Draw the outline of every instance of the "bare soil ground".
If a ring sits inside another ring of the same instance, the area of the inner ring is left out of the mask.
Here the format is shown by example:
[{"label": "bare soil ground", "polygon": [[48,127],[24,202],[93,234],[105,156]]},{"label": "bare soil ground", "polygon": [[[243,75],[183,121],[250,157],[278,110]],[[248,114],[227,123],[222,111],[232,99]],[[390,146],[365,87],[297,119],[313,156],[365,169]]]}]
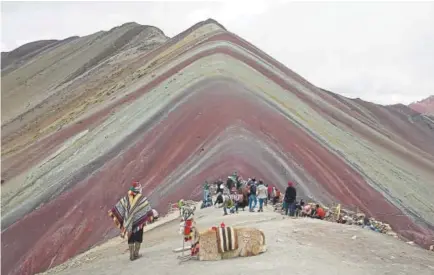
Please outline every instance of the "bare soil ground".
[{"label": "bare soil ground", "polygon": [[179,228],[179,220],[175,213],[148,227],[144,235],[144,241],[141,251],[143,257],[133,262],[129,261],[126,243],[119,238],[115,238],[104,244],[74,258],[63,264],[48,271],[43,274],[113,274],[120,275],[149,273],[158,274],[194,274],[265,274],[269,272],[273,274],[377,274],[434,274],[434,253],[408,244],[391,237],[361,228],[305,218],[292,219],[271,211],[271,206],[262,213],[242,212],[222,217],[222,209],[210,208],[196,211],[197,225],[203,230],[224,221],[226,225],[255,227],[264,230],[268,251],[258,256],[211,262],[201,262],[193,260],[180,264],[172,250],[182,246],[182,239],[178,232]]}]

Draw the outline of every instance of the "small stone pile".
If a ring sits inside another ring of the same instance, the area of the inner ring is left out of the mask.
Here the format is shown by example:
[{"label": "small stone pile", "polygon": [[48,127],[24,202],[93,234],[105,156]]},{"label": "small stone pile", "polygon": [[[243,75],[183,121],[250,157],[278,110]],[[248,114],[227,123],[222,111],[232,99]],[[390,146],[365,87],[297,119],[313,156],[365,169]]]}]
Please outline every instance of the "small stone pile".
[{"label": "small stone pile", "polygon": [[[328,216],[328,220],[349,225],[356,225],[361,226],[364,228],[370,229],[373,231],[385,234],[398,238],[398,235],[394,232],[389,224],[378,221],[373,218],[367,218],[365,214],[358,212],[358,213],[343,209],[341,209],[340,213],[340,217],[338,217],[336,221],[336,216],[332,213]],[[327,211],[330,213],[331,211]]]},{"label": "small stone pile", "polygon": [[[358,212],[358,213],[345,209],[341,209],[339,217],[337,217],[337,208],[335,207],[330,208],[325,206],[322,206],[326,213],[324,220],[331,222],[336,222],[345,224],[350,225],[357,225],[374,231],[392,236],[398,239],[398,235],[394,232],[389,224],[378,221],[373,218],[366,218],[366,215],[363,213]],[[275,207],[275,211],[282,209],[282,204],[278,203]],[[314,208],[317,203],[313,202],[306,203]]]}]

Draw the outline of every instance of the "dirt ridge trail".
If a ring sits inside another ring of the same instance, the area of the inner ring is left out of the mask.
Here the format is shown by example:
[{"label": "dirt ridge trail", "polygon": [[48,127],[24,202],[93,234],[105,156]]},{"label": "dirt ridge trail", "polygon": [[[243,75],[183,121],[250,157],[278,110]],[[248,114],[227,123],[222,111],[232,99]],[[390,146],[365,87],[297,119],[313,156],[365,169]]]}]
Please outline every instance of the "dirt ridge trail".
[{"label": "dirt ridge trail", "polygon": [[305,218],[292,219],[273,212],[270,206],[262,213],[251,213],[247,211],[223,217],[223,209],[209,208],[196,210],[197,225],[201,231],[223,222],[228,226],[256,227],[264,231],[268,251],[258,256],[211,262],[199,262],[194,260],[180,264],[172,250],[182,246],[182,239],[179,233],[179,219],[176,212],[148,227],[144,235],[144,241],[141,251],[143,257],[133,262],[129,261],[126,242],[117,237],[42,274],[95,274],[114,274],[118,275],[137,274],[148,274],[151,267],[153,274],[173,274],[174,269],[179,274],[238,274],[263,274],[268,271],[274,274],[294,274],[394,274],[434,274],[434,258],[432,252],[410,245],[391,237],[358,227]]}]

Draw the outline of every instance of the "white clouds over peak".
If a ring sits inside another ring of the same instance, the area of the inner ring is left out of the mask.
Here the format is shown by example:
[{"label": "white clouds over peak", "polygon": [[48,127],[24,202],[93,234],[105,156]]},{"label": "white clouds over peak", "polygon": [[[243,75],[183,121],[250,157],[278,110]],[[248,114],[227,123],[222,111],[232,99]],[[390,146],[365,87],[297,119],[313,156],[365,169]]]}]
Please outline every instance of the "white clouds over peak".
[{"label": "white clouds over peak", "polygon": [[36,2],[29,3],[12,2],[2,2],[2,50],[15,48],[25,41],[44,39],[60,39],[75,35],[85,35],[133,21],[142,24],[153,25],[161,29],[169,36],[174,36],[199,21],[213,17],[228,29],[249,41],[304,77],[317,86],[352,97],[359,97],[365,100],[384,104],[401,102],[406,104],[434,94],[434,3],[427,2],[411,3],[357,3],[353,2],[317,3],[304,3],[272,0],[268,1],[183,2]]}]

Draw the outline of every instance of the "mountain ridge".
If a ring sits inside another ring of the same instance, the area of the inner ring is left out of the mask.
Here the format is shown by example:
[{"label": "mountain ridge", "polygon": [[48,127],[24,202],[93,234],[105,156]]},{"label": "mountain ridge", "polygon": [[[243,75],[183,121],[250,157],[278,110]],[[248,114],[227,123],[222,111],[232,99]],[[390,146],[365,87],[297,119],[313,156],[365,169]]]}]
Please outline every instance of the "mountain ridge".
[{"label": "mountain ridge", "polygon": [[434,95],[432,95],[428,97],[419,101],[409,104],[408,107],[422,114],[424,114],[434,116]]},{"label": "mountain ridge", "polygon": [[[133,179],[140,180],[151,203],[162,215],[167,211],[167,205],[179,199],[199,199],[203,180],[214,180],[236,170],[245,177],[255,176],[284,190],[287,180],[296,181],[299,197],[314,200],[327,205],[338,202],[386,222],[399,234],[425,247],[432,245],[433,205],[430,199],[434,194],[432,183],[434,167],[434,132],[422,118],[410,120],[415,113],[405,106],[382,106],[357,99],[349,99],[318,88],[248,42],[224,29],[214,20],[205,20],[170,39],[163,39],[162,34],[149,33],[151,39],[142,38],[122,45],[134,45],[101,61],[57,90],[30,109],[25,117],[2,125],[2,247],[10,252],[2,256],[6,272],[12,274],[28,274],[45,270],[117,234],[106,212],[125,193]],[[54,84],[61,83],[92,58],[101,55],[101,47],[91,51],[87,48],[89,43],[111,45],[135,26],[126,26],[106,36],[96,34],[63,49],[74,57],[64,63],[74,67],[58,74]],[[154,43],[156,38],[160,45],[142,53],[135,42]],[[38,71],[45,63],[33,64],[35,70],[20,71],[25,78],[28,72]],[[9,83],[18,93],[22,90]],[[49,56],[43,56],[39,58],[47,61]],[[38,228],[31,225],[42,223]]]},{"label": "mountain ridge", "polygon": [[[53,42],[61,45],[45,49],[49,51],[39,57],[34,55],[21,66],[10,69],[2,79],[2,143],[16,137],[16,134],[8,137],[10,133],[18,130],[31,123],[35,123],[32,113],[46,109],[40,106],[48,100],[55,101],[48,98],[59,97],[59,93],[63,93],[65,84],[74,85],[73,80],[84,74],[102,62],[114,57],[121,51],[134,51],[132,55],[148,52],[162,44],[168,39],[162,31],[152,26],[143,26],[136,23],[127,23],[105,32],[103,31],[90,35]],[[63,96],[62,100],[69,100],[75,97],[73,93]],[[79,59],[80,53],[85,59]],[[78,91],[79,96],[84,91]],[[19,95],[14,91],[20,90]],[[117,66],[126,66],[119,63]],[[53,75],[50,79],[46,77]],[[99,47],[94,46],[98,43]],[[22,94],[23,98],[18,97]]]}]

